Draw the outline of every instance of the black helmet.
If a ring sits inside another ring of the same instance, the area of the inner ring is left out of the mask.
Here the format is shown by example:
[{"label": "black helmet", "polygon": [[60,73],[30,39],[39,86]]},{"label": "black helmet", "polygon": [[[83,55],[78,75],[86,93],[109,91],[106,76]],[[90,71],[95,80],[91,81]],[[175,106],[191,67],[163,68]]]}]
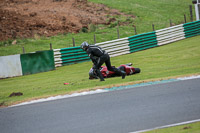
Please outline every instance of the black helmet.
[{"label": "black helmet", "polygon": [[80,47],[85,51],[86,51],[89,46],[90,45],[86,42],[83,42]]},{"label": "black helmet", "polygon": [[89,72],[89,79],[98,79],[98,77],[96,73],[94,71],[92,67]]}]

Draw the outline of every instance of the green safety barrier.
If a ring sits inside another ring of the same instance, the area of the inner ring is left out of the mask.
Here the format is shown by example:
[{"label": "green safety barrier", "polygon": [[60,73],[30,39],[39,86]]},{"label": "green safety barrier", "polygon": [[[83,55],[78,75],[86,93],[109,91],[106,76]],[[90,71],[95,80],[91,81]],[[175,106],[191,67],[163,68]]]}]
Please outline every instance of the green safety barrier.
[{"label": "green safety barrier", "polygon": [[200,21],[193,21],[195,22],[191,22],[183,24],[185,36],[186,38],[191,37],[198,35],[200,35]]},{"label": "green safety barrier", "polygon": [[[59,50],[60,54],[59,60],[60,60],[62,65],[67,65],[81,62],[86,61],[90,60],[89,59],[89,58],[86,52],[81,49],[80,46],[77,47],[63,48]],[[58,63],[60,63],[59,61]],[[56,65],[56,62],[55,63]]]},{"label": "green safety barrier", "polygon": [[[151,48],[158,46],[158,41],[162,36],[158,38],[156,35],[157,30],[152,32],[150,32],[132,36],[128,37],[128,40],[130,49],[130,53],[135,52],[146,49]],[[76,63],[90,60],[86,52],[81,49],[80,46],[76,47],[64,48],[60,49],[61,56],[60,54],[60,60],[62,61],[62,65],[66,65]],[[183,33],[183,37],[185,34],[185,38],[191,37],[193,36],[200,35],[200,21],[194,21],[196,22],[191,22],[183,24],[184,31],[177,31],[180,32],[180,37],[176,38],[176,36],[175,32],[172,31],[172,34],[170,35],[165,33],[163,33],[163,38],[166,34],[166,37],[169,36],[169,38],[164,38],[162,43],[161,41],[160,44],[163,44],[161,45],[175,41],[180,38],[180,39],[184,39],[184,37],[181,38],[181,32]],[[119,47],[121,47],[120,42],[121,41],[123,42],[124,40],[123,39],[118,41],[119,43]],[[171,41],[170,38],[173,36],[170,36],[173,35],[174,35]],[[112,43],[116,41],[114,40],[112,41],[109,42]],[[168,29],[174,28],[174,29],[177,27],[172,27]],[[108,45],[106,42],[105,45]],[[178,26],[177,28],[179,28]],[[110,49],[112,49],[111,47]]]},{"label": "green safety barrier", "polygon": [[53,50],[50,50],[46,51],[42,51],[33,53],[21,54],[20,57],[21,62],[22,70],[23,75],[32,74],[36,73],[49,71],[55,69],[54,60]]},{"label": "green safety barrier", "polygon": [[148,32],[150,33],[145,33],[138,35],[132,36],[128,38],[130,50],[131,53],[134,52],[150,48],[158,46],[157,43],[156,37],[157,39],[155,32]]}]

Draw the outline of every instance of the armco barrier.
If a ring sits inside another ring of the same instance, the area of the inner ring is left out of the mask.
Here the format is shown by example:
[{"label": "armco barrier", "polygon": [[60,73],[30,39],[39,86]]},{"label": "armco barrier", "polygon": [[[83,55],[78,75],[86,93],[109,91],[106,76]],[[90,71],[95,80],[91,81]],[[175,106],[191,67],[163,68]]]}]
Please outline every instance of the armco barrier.
[{"label": "armco barrier", "polygon": [[159,30],[156,31],[157,41],[158,41],[158,45],[162,45],[177,41],[185,38],[184,29],[183,24],[182,24],[180,25],[179,25],[163,29]]},{"label": "armco barrier", "polygon": [[54,51],[54,55],[55,67],[71,64],[81,62],[88,60],[89,60],[89,58],[85,51],[84,52],[81,48],[80,50],[80,46],[78,47],[72,47],[68,48],[56,49],[52,50]]},{"label": "armco barrier", "polygon": [[[194,21],[196,22],[191,22],[174,26],[154,31],[154,32],[145,33],[124,38],[94,44],[101,47],[108,52],[111,57],[113,57],[138,51],[158,46],[163,45],[170,43],[190,37],[198,35],[200,35],[200,21]],[[78,47],[70,47],[72,48],[54,49],[55,67],[60,66],[89,60],[89,58],[85,52]]]},{"label": "armco barrier", "polygon": [[[55,50],[37,52],[35,53],[31,53],[19,55],[5,56],[0,57],[0,78],[12,77],[41,72],[52,70],[56,67],[64,65],[87,61],[89,60],[89,58],[85,51],[84,51],[78,47],[70,47],[72,48],[53,49]],[[200,34],[200,20],[191,22],[158,30],[154,32],[145,33],[124,38],[95,44],[101,47],[109,53],[111,57],[113,57],[134,52],[166,44],[180,40],[186,38],[195,36]]]},{"label": "armco barrier", "polygon": [[[70,47],[72,48],[53,49],[55,50],[37,52],[35,53],[31,53],[19,55],[5,56],[0,57],[0,78],[4,78],[9,77],[25,75],[52,70],[59,66],[76,63],[90,60],[89,58],[85,51],[84,51],[78,47]],[[166,28],[153,32],[145,33],[124,38],[95,44],[101,47],[109,53],[111,57],[113,57],[134,52],[166,44],[180,40],[186,38],[195,36],[200,34],[200,20],[179,25]]]},{"label": "armco barrier", "polygon": [[108,41],[100,43],[94,44],[98,46],[99,46],[107,52],[108,52],[111,57],[113,57],[121,55],[130,53],[130,50],[128,38],[121,38],[123,39],[118,39],[110,41]]},{"label": "armco barrier", "polygon": [[142,50],[149,48],[151,48],[157,46],[157,43],[156,36],[155,32],[148,32],[150,33],[145,33],[133,36],[132,36],[128,38],[129,42],[130,51],[131,53],[134,52]]},{"label": "armco barrier", "polygon": [[183,24],[185,36],[186,38],[191,37],[198,35],[200,35],[200,21],[194,21],[196,22],[191,22],[184,24]]}]

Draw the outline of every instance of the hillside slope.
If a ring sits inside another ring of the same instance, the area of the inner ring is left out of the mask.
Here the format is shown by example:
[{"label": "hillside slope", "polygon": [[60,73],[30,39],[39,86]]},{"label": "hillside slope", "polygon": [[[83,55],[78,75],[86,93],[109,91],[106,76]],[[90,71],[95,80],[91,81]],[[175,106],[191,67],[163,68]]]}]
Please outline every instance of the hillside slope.
[{"label": "hillside slope", "polygon": [[86,0],[0,0],[0,32],[0,40],[3,40],[19,38],[25,38],[32,37],[36,34],[44,36],[51,36],[64,33],[77,33],[84,28],[88,29],[88,24],[108,24],[112,22],[117,20],[112,17],[113,16],[121,15],[134,18],[134,15],[126,15],[122,13],[117,10],[108,8],[102,4],[96,4],[89,2]]}]

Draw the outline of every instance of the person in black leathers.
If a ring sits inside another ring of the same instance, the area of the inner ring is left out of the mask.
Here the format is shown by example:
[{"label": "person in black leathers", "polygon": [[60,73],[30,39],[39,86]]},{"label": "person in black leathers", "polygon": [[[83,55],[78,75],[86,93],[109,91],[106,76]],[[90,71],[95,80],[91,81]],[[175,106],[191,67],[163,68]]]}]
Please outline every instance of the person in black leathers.
[{"label": "person in black leathers", "polygon": [[110,57],[107,52],[102,49],[101,47],[94,45],[90,45],[86,42],[84,42],[81,44],[81,48],[85,51],[86,51],[88,55],[92,61],[94,65],[93,70],[94,68],[94,71],[98,76],[100,79],[100,81],[104,81],[104,78],[99,69],[100,69],[101,65],[104,63],[106,64],[107,68],[109,71],[113,71],[122,76],[122,79],[124,79],[126,75],[126,73],[117,68],[111,66]]}]

